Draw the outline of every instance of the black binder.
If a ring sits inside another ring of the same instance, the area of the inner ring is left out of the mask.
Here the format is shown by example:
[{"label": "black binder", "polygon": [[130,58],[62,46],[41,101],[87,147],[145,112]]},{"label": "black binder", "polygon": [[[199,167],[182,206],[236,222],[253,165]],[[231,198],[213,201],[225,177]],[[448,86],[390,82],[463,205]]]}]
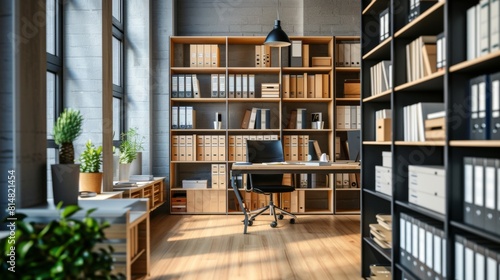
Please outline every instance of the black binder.
[{"label": "black binder", "polygon": [[485,160],[484,158],[474,158],[474,178],[473,183],[474,195],[474,202],[472,210],[473,210],[473,218],[471,224],[479,228],[484,228],[484,215],[485,210],[484,205],[484,192],[485,182],[484,178]]},{"label": "black binder", "polygon": [[481,75],[470,80],[469,86],[470,92],[469,94],[471,102],[470,113],[470,140],[487,140],[489,132],[488,125],[489,118],[487,117],[489,93],[488,75]]},{"label": "black binder", "polygon": [[464,167],[463,174],[464,174],[463,181],[464,203],[464,222],[469,224],[473,224],[474,214],[473,216],[474,192],[474,158],[470,157],[465,157],[463,161],[464,162],[463,167]]},{"label": "black binder", "polygon": [[485,159],[484,182],[484,189],[485,193],[484,210],[484,225],[486,230],[495,233],[499,230],[496,226],[497,216],[497,188],[497,181],[498,179],[496,175],[497,172],[496,161],[495,159]]},{"label": "black binder", "polygon": [[495,140],[500,140],[500,72],[498,72],[490,75],[490,90],[491,94],[489,110],[490,122],[490,139]]}]

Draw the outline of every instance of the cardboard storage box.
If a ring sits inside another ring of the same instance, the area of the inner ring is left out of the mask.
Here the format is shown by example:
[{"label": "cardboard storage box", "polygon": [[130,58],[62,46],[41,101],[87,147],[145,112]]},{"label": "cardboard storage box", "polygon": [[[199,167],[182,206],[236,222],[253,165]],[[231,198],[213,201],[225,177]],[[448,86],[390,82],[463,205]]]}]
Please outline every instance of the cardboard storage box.
[{"label": "cardboard storage box", "polygon": [[344,97],[360,97],[361,88],[360,87],[360,80],[358,79],[348,79],[344,80]]},{"label": "cardboard storage box", "polygon": [[312,67],[330,66],[331,66],[331,57],[312,57]]},{"label": "cardboard storage box", "polygon": [[391,141],[391,137],[392,133],[391,129],[392,125],[392,119],[388,118],[383,118],[385,119],[377,119],[376,122],[376,141]]}]

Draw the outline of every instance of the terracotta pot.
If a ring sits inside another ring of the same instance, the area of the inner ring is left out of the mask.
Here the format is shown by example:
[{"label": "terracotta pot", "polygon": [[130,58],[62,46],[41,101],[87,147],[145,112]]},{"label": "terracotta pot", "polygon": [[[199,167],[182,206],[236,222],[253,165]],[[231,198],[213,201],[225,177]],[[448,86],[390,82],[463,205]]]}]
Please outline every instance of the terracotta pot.
[{"label": "terracotta pot", "polygon": [[102,179],[102,173],[80,173],[79,187],[79,191],[89,191],[94,192],[98,194],[101,193]]}]

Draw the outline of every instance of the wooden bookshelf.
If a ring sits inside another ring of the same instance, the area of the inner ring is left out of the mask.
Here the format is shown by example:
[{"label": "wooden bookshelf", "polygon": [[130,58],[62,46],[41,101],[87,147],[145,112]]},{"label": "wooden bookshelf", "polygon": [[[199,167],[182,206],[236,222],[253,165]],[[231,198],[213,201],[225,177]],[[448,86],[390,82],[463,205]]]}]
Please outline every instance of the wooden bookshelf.
[{"label": "wooden bookshelf", "polygon": [[[344,78],[359,78],[360,67],[335,67],[335,36],[291,36],[290,40],[301,40],[302,44],[309,46],[309,66],[300,67],[292,66],[288,58],[290,48],[271,48],[271,67],[257,67],[255,59],[255,47],[263,44],[265,36],[173,36],[170,40],[171,47],[170,78],[174,75],[185,75],[196,74],[200,84],[200,98],[169,98],[170,107],[177,106],[192,106],[196,113],[196,128],[188,129],[169,129],[171,137],[192,136],[222,137],[225,141],[224,150],[224,160],[174,160],[171,154],[170,179],[168,196],[172,203],[182,203],[186,199],[188,207],[171,207],[171,214],[214,214],[241,213],[240,209],[235,208],[230,187],[229,172],[234,161],[229,156],[229,139],[233,137],[260,137],[277,136],[279,140],[291,135],[308,136],[310,140],[317,140],[321,148],[331,159],[335,159],[335,138],[337,133],[345,133],[349,130],[335,130],[335,98]],[[285,75],[319,74],[328,75],[329,96],[318,98],[283,98],[283,77]],[[190,67],[190,46],[205,44],[217,44],[219,54],[218,67]],[[328,206],[318,209],[311,206],[307,214],[334,214],[336,204],[333,183],[329,182],[327,188],[299,189],[309,200],[319,199]],[[237,98],[229,97],[228,79],[230,75],[250,74],[255,76],[255,98]],[[254,107],[269,109],[271,113],[271,129],[242,129],[241,124],[245,111]],[[307,116],[307,125],[305,129],[287,129],[289,113],[298,108],[306,108]],[[224,190],[211,189],[211,164],[224,165],[226,172],[224,181],[226,186]],[[221,98],[211,98],[211,74],[217,74],[225,77],[226,96]],[[262,97],[261,83],[280,83],[280,97],[266,98]],[[182,188],[182,182],[189,179],[206,179],[208,188],[191,190]],[[324,123],[324,129],[311,129],[310,114],[321,111]],[[331,57],[331,66],[312,67],[312,57]],[[223,200],[224,207],[191,207],[194,200],[215,204]],[[222,129],[213,130],[214,112],[220,112],[222,116]],[[359,105],[359,99],[352,99],[339,100],[346,105]],[[338,36],[345,41],[360,41],[358,36]],[[358,189],[350,192],[361,192]]]}]

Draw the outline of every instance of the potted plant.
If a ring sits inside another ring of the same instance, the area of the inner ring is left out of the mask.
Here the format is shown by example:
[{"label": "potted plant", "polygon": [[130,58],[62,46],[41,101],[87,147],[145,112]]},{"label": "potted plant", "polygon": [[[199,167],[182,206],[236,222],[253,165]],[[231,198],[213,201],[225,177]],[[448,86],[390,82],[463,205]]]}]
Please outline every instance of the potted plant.
[{"label": "potted plant", "polygon": [[83,118],[80,111],[66,108],[60,115],[57,120],[53,130],[53,135],[55,143],[59,145],[59,164],[51,165],[54,203],[57,205],[61,200],[66,204],[77,204],[78,200],[79,172],[79,165],[75,164],[73,142],[82,132],[82,128]]},{"label": "potted plant", "polygon": [[[26,215],[17,214],[15,234],[0,240],[0,246],[2,253],[0,257],[3,274],[1,279],[123,279],[124,275],[112,275],[113,261],[113,247],[100,245],[106,240],[104,229],[110,226],[107,222],[100,222],[89,215],[96,209],[89,209],[83,218],[79,219],[71,217],[82,209],[75,205],[66,206],[62,211],[62,202],[56,206],[60,214],[58,219],[50,221],[46,224],[37,224],[25,221]],[[15,258],[14,266],[15,272],[10,271],[12,250],[14,250]],[[15,242],[15,250],[12,246],[11,242]]]},{"label": "potted plant", "polygon": [[88,191],[97,193],[101,193],[102,177],[102,173],[100,172],[102,161],[102,146],[96,147],[89,139],[86,144],[85,150],[81,153],[80,158],[80,174],[79,187],[80,191]]},{"label": "potted plant", "polygon": [[[142,156],[140,152],[143,150],[143,146],[145,139],[144,135],[141,137],[138,133],[138,128],[130,128],[127,132],[122,134],[121,139],[121,143],[119,147],[120,152],[119,159],[120,166],[119,177],[120,180],[128,180],[130,174],[138,174],[142,173],[140,169],[142,165]],[[133,163],[139,166],[132,169],[131,164]]]}]

